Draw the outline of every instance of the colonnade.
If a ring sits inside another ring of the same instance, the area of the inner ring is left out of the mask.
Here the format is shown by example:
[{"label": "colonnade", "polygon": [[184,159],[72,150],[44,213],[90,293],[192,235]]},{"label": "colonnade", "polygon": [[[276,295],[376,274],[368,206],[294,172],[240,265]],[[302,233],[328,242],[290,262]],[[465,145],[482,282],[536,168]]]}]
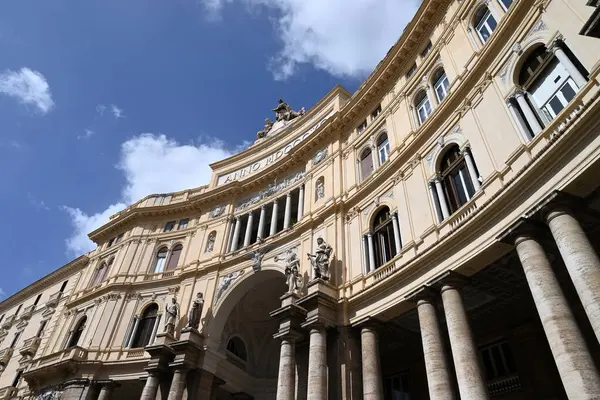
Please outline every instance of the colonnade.
[{"label": "colonnade", "polygon": [[[227,252],[233,252],[253,244],[253,233],[255,221],[255,215],[258,215],[258,225],[257,240],[265,239],[266,237],[275,235],[278,231],[279,206],[280,198],[276,198],[272,203],[263,204],[260,209],[256,209],[244,214],[235,216],[229,223],[229,227],[227,248]],[[304,197],[305,187],[303,183],[297,190],[292,190],[285,195],[284,216],[283,230],[290,228],[292,223],[292,203],[294,194],[297,193],[298,198],[297,217],[298,222],[304,217]],[[265,231],[267,219],[267,207],[272,206],[271,220],[268,235]],[[242,221],[247,215],[247,221],[243,236],[243,240],[240,247],[240,238],[242,234]]]}]

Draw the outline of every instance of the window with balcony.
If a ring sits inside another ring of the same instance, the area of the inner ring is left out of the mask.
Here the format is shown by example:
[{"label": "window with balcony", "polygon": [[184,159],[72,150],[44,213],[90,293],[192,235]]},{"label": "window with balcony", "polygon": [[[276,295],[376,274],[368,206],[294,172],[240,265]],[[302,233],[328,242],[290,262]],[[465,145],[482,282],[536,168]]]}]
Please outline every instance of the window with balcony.
[{"label": "window with balcony", "polygon": [[494,17],[486,6],[483,6],[476,12],[474,20],[474,26],[477,33],[482,43],[486,43],[490,37],[497,26],[497,22]]},{"label": "window with balcony", "polygon": [[172,270],[176,268],[179,262],[183,247],[181,244],[176,244],[178,245],[174,246],[169,257],[169,261],[167,265],[166,270]]},{"label": "window with balcony", "polygon": [[175,227],[176,221],[170,221],[166,223],[164,230],[164,232],[169,232],[173,231]]},{"label": "window with balcony", "polygon": [[378,105],[376,109],[371,113],[371,120],[375,120],[380,114],[382,110],[381,105]]},{"label": "window with balcony", "polygon": [[145,347],[153,341],[153,334],[155,334],[158,322],[158,306],[155,302],[146,307],[138,321],[136,323],[134,327],[133,335],[130,348],[138,348]]},{"label": "window with balcony", "polygon": [[425,90],[423,90],[415,97],[415,108],[416,108],[419,125],[424,123],[429,116],[430,116],[432,112],[432,108],[429,99]]},{"label": "window with balcony", "polygon": [[79,319],[70,333],[66,348],[69,349],[79,345],[80,340],[84,330],[86,326],[87,316],[84,316]]},{"label": "window with balcony", "polygon": [[373,221],[372,230],[373,245],[375,254],[375,268],[378,268],[391,260],[397,254],[395,234],[393,224],[394,215],[390,213],[389,207],[383,207],[376,215]]},{"label": "window with balcony", "polygon": [[168,249],[167,247],[163,247],[158,250],[156,257],[154,268],[154,273],[159,273],[164,272],[168,253]]},{"label": "window with balcony", "polygon": [[407,79],[411,78],[416,72],[417,68],[417,66],[415,62],[408,71],[406,75]]},{"label": "window with balcony", "polygon": [[446,151],[441,163],[441,176],[443,189],[443,193],[448,205],[450,213],[453,213],[463,205],[468,202],[475,192],[475,186],[471,178],[465,158],[459,149],[458,145],[454,145]]},{"label": "window with balcony", "polygon": [[14,387],[18,387],[19,384],[23,373],[23,370],[18,370],[14,378],[11,386]]},{"label": "window with balcony", "polygon": [[189,223],[189,219],[186,218],[179,221],[178,230],[186,229],[187,228]]},{"label": "window with balcony", "polygon": [[97,286],[99,285],[106,280],[110,267],[112,264],[114,259],[110,259],[108,263],[104,262],[101,264],[99,268],[95,270],[94,276],[91,282],[91,287]]},{"label": "window with balcony", "polygon": [[63,282],[60,288],[59,292],[62,293],[64,292],[68,283],[68,280],[67,280]]},{"label": "window with balcony", "polygon": [[20,312],[22,308],[23,304],[20,304],[17,308],[14,315],[17,316]]},{"label": "window with balcony", "polygon": [[371,149],[367,148],[361,153],[359,161],[360,161],[360,166],[361,180],[365,180],[373,173],[374,169],[373,158]]},{"label": "window with balcony", "polygon": [[430,52],[432,48],[432,44],[430,40],[423,50],[421,54],[421,55],[423,58],[427,56]]},{"label": "window with balcony", "polygon": [[358,126],[357,131],[357,132],[359,135],[366,130],[367,126],[367,121],[365,120]]},{"label": "window with balcony", "polygon": [[433,78],[434,85],[434,89],[438,103],[441,103],[445,99],[449,92],[449,81],[443,69],[438,69],[434,75],[434,80]]},{"label": "window with balcony", "polygon": [[390,146],[387,134],[383,132],[379,137],[377,141],[377,149],[378,153],[379,163],[381,165],[386,162],[389,158],[390,154]]},{"label": "window with balcony", "polygon": [[23,332],[23,330],[20,330],[15,333],[12,341],[9,347],[11,348],[15,348]]},{"label": "window with balcony", "polygon": [[49,320],[43,320],[41,321],[36,334],[37,337],[42,337],[45,329],[47,325],[48,321]]}]

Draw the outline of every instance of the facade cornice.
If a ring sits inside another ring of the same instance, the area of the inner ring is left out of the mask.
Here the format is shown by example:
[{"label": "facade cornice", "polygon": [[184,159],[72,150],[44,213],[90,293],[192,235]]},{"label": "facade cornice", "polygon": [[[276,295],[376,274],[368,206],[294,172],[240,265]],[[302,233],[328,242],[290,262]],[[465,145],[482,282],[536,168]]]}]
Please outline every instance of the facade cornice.
[{"label": "facade cornice", "polygon": [[17,304],[22,302],[31,297],[35,294],[62,280],[66,277],[70,276],[79,269],[85,268],[89,261],[88,255],[83,255],[49,274],[4,300],[0,304],[0,315],[8,309]]}]

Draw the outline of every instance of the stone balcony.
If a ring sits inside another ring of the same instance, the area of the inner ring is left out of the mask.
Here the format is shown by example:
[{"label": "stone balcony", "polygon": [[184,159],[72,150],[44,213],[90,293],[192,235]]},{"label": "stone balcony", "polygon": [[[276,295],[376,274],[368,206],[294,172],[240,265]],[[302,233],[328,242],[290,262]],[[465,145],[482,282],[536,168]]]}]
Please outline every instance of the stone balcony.
[{"label": "stone balcony", "polygon": [[7,400],[12,398],[16,396],[17,392],[17,388],[12,386],[6,386],[8,387],[1,388],[0,391],[0,400]]},{"label": "stone balcony", "polygon": [[35,305],[31,305],[27,307],[23,310],[23,311],[19,318],[21,320],[29,320],[35,310],[36,306]]},{"label": "stone balcony", "polygon": [[15,315],[11,315],[11,316],[5,318],[5,319],[2,324],[2,328],[6,330],[10,329],[15,321],[16,318]]},{"label": "stone balcony", "polygon": [[30,357],[30,358],[34,356],[38,348],[41,341],[40,337],[35,336],[29,338],[25,340],[22,346],[19,350],[20,354],[24,357]]},{"label": "stone balcony", "polygon": [[51,295],[46,303],[46,307],[51,308],[56,308],[61,297],[62,297],[63,293],[59,291]]},{"label": "stone balcony", "polygon": [[10,348],[5,348],[1,350],[0,351],[0,365],[7,365],[10,360],[10,359],[12,356],[14,349],[9,347]]}]

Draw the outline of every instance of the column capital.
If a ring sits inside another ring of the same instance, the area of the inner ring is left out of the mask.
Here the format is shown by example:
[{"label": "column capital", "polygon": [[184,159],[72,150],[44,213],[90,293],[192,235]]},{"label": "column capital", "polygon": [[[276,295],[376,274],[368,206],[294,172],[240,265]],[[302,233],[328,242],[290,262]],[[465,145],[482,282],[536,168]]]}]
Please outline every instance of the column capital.
[{"label": "column capital", "polygon": [[241,219],[241,215],[236,215],[238,216],[234,216],[234,218],[236,222],[240,220]]},{"label": "column capital", "polygon": [[516,99],[520,97],[525,97],[527,93],[524,89],[519,87],[514,92],[512,96]]},{"label": "column capital", "polygon": [[437,293],[431,287],[427,286],[423,286],[410,293],[406,296],[406,300],[413,303],[418,305],[422,302],[435,303],[437,299]]},{"label": "column capital", "polygon": [[550,52],[555,53],[559,50],[563,51],[562,47],[564,42],[563,38],[561,37],[556,37],[547,48],[547,50],[552,51]]},{"label": "column capital", "polygon": [[457,272],[452,270],[450,270],[439,276],[429,283],[430,287],[437,289],[442,293],[446,290],[451,289],[456,289],[460,290],[468,281],[468,277]]},{"label": "column capital", "polygon": [[261,211],[266,209],[266,204],[262,204],[264,205],[261,205],[260,210],[261,208]]},{"label": "column capital", "polygon": [[286,194],[286,195],[288,198],[292,196],[292,192],[291,191]]},{"label": "column capital", "polygon": [[384,324],[382,321],[376,318],[372,317],[367,317],[366,319],[358,322],[353,326],[357,328],[362,332],[365,331],[369,331],[377,333],[380,331]]},{"label": "column capital", "polygon": [[532,239],[538,241],[540,237],[544,236],[545,232],[542,225],[527,218],[522,217],[496,238],[502,242],[511,245],[515,245],[525,240]]}]

